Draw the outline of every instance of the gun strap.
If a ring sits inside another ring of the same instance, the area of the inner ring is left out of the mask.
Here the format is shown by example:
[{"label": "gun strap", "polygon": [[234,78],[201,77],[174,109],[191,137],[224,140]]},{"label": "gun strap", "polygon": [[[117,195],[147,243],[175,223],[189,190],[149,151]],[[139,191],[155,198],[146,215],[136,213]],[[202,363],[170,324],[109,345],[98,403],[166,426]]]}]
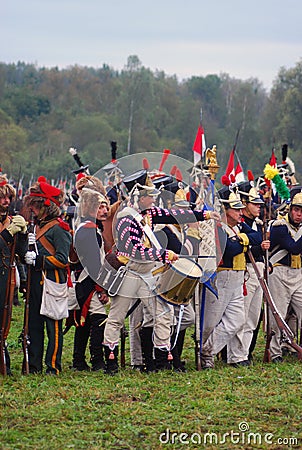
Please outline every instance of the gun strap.
[{"label": "gun strap", "polygon": [[36,238],[41,244],[52,256],[55,254],[55,250],[54,246],[50,243],[46,237],[44,236],[46,232],[58,224],[57,218],[49,222],[42,228],[37,227]]}]

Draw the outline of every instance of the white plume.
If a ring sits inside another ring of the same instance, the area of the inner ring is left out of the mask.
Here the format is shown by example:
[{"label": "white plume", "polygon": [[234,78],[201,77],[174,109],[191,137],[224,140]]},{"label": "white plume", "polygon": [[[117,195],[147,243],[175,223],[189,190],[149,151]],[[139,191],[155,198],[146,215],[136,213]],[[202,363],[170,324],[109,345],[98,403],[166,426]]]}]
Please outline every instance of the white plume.
[{"label": "white plume", "polygon": [[75,148],[71,147],[70,146],[69,151],[71,154],[73,156],[77,154],[77,150]]}]

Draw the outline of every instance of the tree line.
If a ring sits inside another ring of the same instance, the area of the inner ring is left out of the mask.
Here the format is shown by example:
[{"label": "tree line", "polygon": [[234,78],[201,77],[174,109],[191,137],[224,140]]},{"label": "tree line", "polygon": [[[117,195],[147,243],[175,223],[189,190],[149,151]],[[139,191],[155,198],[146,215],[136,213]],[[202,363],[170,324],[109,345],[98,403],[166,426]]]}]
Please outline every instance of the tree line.
[{"label": "tree line", "polygon": [[115,140],[118,146],[117,158],[133,153],[159,152],[168,147],[172,153],[193,162],[192,148],[199,122],[201,109],[207,147],[217,146],[218,161],[223,173],[238,131],[240,130],[236,151],[245,172],[249,169],[257,176],[261,174],[274,147],[278,163],[281,163],[281,148],[284,143],[288,143],[290,159],[294,160],[298,181],[302,174],[302,159],[299,152],[302,146],[302,59],[291,69],[280,68],[269,93],[257,78],[243,80],[232,78],[228,74],[196,76],[180,81],[174,76],[168,76],[162,71],[153,71],[144,67],[136,54],[128,57],[126,66],[120,72],[105,64],[100,68],[73,66],[64,69],[39,67],[21,62],[10,64],[0,63],[0,163],[4,172],[15,177],[21,171],[25,183],[41,174],[50,179],[68,178],[76,166],[68,151],[69,147],[77,148],[85,164],[89,164],[91,173],[95,172],[111,160],[110,141]]}]

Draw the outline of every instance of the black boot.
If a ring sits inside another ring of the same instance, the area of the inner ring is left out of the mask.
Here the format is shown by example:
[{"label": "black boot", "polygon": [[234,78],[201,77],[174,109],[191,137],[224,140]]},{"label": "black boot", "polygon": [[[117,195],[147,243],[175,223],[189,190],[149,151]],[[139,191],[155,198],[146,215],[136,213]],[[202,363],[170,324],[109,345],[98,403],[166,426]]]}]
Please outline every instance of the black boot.
[{"label": "black boot", "polygon": [[144,327],[140,329],[141,344],[142,348],[142,352],[145,364],[146,372],[149,373],[156,372],[155,359],[154,361],[153,352],[153,342],[152,338],[153,332],[153,328],[151,327]]},{"label": "black boot", "polygon": [[170,370],[172,369],[171,362],[171,358],[173,358],[170,352],[166,350],[162,350],[158,348],[154,348],[155,357],[156,369],[159,370]]},{"label": "black boot", "polygon": [[10,363],[10,356],[7,348],[7,344],[5,342],[5,346],[4,350],[5,354],[6,368],[6,375],[8,376],[12,376],[11,368]]},{"label": "black boot", "polygon": [[106,362],[106,369],[105,373],[109,375],[113,375],[117,373],[118,373],[118,349],[117,345],[112,351],[107,345],[104,345],[104,350]]},{"label": "black boot", "polygon": [[104,337],[104,331],[105,325],[104,321],[107,317],[106,315],[98,314],[91,314],[90,344],[90,353],[91,357],[90,361],[92,366],[92,371],[106,370],[106,366],[104,358],[104,349],[102,344]]},{"label": "black boot", "polygon": [[14,290],[13,305],[15,306],[19,306],[21,305],[18,297],[18,288],[15,288]]},{"label": "black boot", "polygon": [[[181,360],[181,356],[183,348],[186,330],[186,329],[180,331],[179,332],[176,343],[174,347],[171,351],[173,357],[173,361],[172,362],[174,370],[178,372],[186,372],[186,370],[184,364]],[[171,345],[174,345],[174,341],[176,336],[176,333],[174,333],[171,338]]]},{"label": "black boot", "polygon": [[89,336],[90,329],[90,325],[87,321],[84,326],[80,326],[76,327],[74,338],[73,361],[71,368],[77,371],[89,371],[90,369],[89,365],[87,364],[85,354]]},{"label": "black boot", "polygon": [[218,353],[217,358],[217,359],[223,361],[225,363],[227,363],[227,346],[226,346]]}]

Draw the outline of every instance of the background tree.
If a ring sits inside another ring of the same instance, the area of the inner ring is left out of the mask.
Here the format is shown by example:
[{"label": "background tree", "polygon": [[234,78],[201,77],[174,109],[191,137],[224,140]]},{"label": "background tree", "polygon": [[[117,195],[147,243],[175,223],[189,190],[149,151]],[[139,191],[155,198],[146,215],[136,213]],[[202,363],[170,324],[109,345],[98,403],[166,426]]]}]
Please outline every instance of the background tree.
[{"label": "background tree", "polygon": [[33,176],[44,174],[50,179],[69,178],[75,162],[68,152],[70,146],[78,148],[85,164],[89,164],[92,172],[96,171],[111,160],[110,141],[115,140],[118,144],[118,157],[137,152],[159,152],[168,147],[172,153],[193,162],[192,148],[202,108],[207,146],[217,145],[221,174],[225,169],[238,129],[240,129],[237,150],[244,170],[249,169],[258,174],[262,173],[264,165],[268,162],[273,145],[280,162],[282,143],[289,143],[289,155],[295,163],[298,181],[302,170],[302,163],[299,153],[302,142],[302,131],[300,125],[302,117],[302,61],[291,69],[280,68],[271,92],[267,93],[258,79],[241,80],[233,78],[225,73],[219,75],[196,76],[180,81],[174,76],[168,76],[162,71],[153,71],[143,66],[137,55],[131,55],[120,72],[107,65],[100,68],[73,66],[60,70],[56,67],[46,68],[20,62],[13,64],[0,63],[0,159],[4,170],[17,173],[21,161],[25,183]]}]

